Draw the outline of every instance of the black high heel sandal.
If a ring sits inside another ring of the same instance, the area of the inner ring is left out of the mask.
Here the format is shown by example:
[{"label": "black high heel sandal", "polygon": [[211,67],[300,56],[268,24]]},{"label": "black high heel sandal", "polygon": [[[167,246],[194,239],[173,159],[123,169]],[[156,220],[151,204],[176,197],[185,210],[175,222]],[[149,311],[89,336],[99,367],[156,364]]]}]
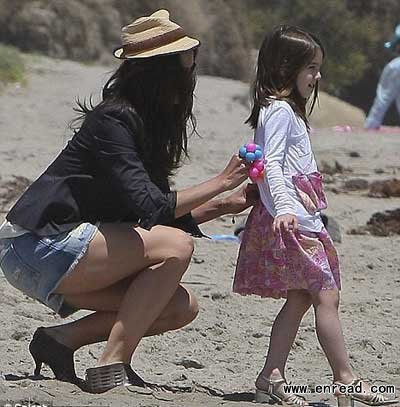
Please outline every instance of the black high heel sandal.
[{"label": "black high heel sandal", "polygon": [[35,362],[35,366],[34,375],[40,375],[41,368],[43,363],[49,366],[53,372],[57,380],[68,382],[79,385],[82,385],[83,380],[77,377],[75,372],[73,355],[74,351],[62,344],[58,342],[44,331],[42,327],[36,330],[30,343],[29,350]]}]

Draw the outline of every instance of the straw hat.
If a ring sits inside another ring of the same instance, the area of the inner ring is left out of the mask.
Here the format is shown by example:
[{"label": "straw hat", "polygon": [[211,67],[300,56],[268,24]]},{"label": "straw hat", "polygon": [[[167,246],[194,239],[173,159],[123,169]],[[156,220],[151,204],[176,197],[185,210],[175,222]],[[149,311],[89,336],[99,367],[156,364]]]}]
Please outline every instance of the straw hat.
[{"label": "straw hat", "polygon": [[177,24],[169,20],[169,12],[166,10],[159,10],[149,16],[139,18],[128,25],[122,28],[122,47],[117,48],[114,52],[115,57],[121,59],[143,58],[186,51],[197,47],[200,43],[198,40],[188,37],[183,29]]}]

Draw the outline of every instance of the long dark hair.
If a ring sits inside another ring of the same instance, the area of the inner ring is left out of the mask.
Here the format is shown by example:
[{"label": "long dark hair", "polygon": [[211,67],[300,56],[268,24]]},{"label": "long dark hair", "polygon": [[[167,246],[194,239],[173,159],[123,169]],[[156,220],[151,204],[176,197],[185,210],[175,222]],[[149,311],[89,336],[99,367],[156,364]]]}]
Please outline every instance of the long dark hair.
[{"label": "long dark hair", "polygon": [[179,54],[171,55],[123,61],[106,83],[102,92],[102,100],[97,106],[89,105],[78,101],[78,106],[75,110],[80,114],[78,119],[84,119],[87,114],[97,109],[108,108],[115,109],[122,112],[127,110],[140,117],[144,130],[142,138],[135,134],[135,144],[147,170],[153,180],[162,182],[178,168],[183,158],[188,156],[187,143],[188,139],[187,126],[190,121],[192,132],[196,132],[196,120],[192,112],[193,104],[193,94],[196,82],[195,65],[188,70],[181,65]]},{"label": "long dark hair", "polygon": [[316,83],[311,102],[310,110],[307,115],[306,108],[307,100],[302,97],[299,93],[296,86],[296,80],[299,73],[314,57],[319,48],[325,57],[325,51],[319,39],[314,35],[294,26],[290,26],[280,25],[264,38],[258,56],[256,77],[253,85],[252,92],[253,104],[251,113],[249,117],[246,121],[253,129],[257,127],[258,117],[261,106],[267,106],[271,101],[271,97],[281,100],[287,101],[295,112],[301,117],[309,128],[307,117],[311,113],[318,98],[318,82]]}]

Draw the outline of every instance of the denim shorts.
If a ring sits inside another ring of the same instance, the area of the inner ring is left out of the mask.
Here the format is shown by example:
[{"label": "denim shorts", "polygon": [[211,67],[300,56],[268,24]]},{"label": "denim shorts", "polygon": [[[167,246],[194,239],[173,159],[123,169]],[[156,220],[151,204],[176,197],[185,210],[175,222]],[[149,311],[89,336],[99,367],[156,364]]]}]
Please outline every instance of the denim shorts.
[{"label": "denim shorts", "polygon": [[62,278],[71,272],[85,253],[90,242],[98,230],[98,225],[93,225],[89,223],[82,223],[74,229],[57,235],[42,237],[31,233],[27,233],[11,239],[0,239],[0,267],[9,283],[26,295],[39,301],[47,306],[64,318],[72,314],[76,309],[65,303],[63,295],[54,292]]}]

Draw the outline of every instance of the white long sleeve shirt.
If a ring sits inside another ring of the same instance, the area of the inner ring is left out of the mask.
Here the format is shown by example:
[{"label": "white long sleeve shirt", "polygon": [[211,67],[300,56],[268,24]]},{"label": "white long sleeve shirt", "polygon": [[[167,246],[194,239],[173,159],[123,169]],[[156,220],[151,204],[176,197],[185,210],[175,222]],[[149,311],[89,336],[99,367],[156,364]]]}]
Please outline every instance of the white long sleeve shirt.
[{"label": "white long sleeve shirt", "polygon": [[296,174],[305,174],[317,171],[317,165],[313,154],[307,129],[303,120],[295,113],[286,101],[273,100],[269,106],[260,108],[257,128],[255,134],[255,143],[260,145],[264,153],[264,181],[258,182],[261,200],[269,213],[273,217],[285,214],[292,214],[297,216],[299,223],[299,230],[314,232],[319,232],[323,227],[319,212],[313,215],[307,212],[296,191],[291,177]]},{"label": "white long sleeve shirt", "polygon": [[394,101],[396,102],[397,110],[400,117],[400,56],[390,61],[385,67],[378,82],[376,93],[376,97],[367,117],[364,127],[370,129],[376,129],[380,127],[383,121],[386,112]]}]

